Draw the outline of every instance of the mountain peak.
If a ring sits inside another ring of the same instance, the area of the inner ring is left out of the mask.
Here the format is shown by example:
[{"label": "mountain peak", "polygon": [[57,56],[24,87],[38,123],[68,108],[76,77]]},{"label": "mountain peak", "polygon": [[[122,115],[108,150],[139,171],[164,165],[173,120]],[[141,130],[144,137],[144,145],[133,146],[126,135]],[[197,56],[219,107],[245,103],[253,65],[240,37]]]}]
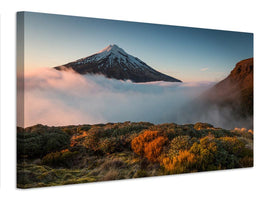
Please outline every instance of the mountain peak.
[{"label": "mountain peak", "polygon": [[110,52],[121,52],[125,54],[127,53],[121,48],[115,44],[111,44],[109,45],[97,53]]},{"label": "mountain peak", "polygon": [[78,73],[83,74],[100,74],[104,75],[108,78],[113,78],[121,80],[130,80],[134,82],[144,82],[157,81],[178,82],[182,82],[179,80],[159,72],[149,66],[144,62],[137,58],[127,53],[121,48],[115,44],[111,44],[106,47],[97,53],[92,55],[55,68],[58,70],[62,70],[68,68],[70,68]]}]

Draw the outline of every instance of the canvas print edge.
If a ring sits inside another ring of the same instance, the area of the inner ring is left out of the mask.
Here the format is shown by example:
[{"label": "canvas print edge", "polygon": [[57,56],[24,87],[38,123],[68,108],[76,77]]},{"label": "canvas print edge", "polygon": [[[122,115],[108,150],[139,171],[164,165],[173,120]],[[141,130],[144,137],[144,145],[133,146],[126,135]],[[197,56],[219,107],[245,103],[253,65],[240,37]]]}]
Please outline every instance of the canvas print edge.
[{"label": "canvas print edge", "polygon": [[[34,174],[35,172],[44,178],[44,174],[60,177],[60,182],[45,184],[47,183],[40,183],[30,187],[37,187],[78,183],[89,182],[151,176],[174,174],[180,173],[195,172],[197,164],[201,171],[206,171],[219,170],[218,166],[202,167],[203,163],[197,163],[194,156],[198,154],[201,155],[200,151],[208,151],[210,156],[216,157],[216,159],[223,158],[223,153],[233,153],[230,155],[249,155],[247,160],[242,161],[245,167],[253,167],[253,131],[238,129],[230,131],[222,128],[217,128],[210,124],[206,123],[184,124],[185,125],[171,124],[164,124],[158,125],[147,122],[119,122],[115,123],[62,126],[49,126],[37,125],[27,129],[28,133],[39,134],[45,131],[55,137],[54,133],[64,134],[58,138],[64,145],[59,147],[57,151],[53,150],[49,153],[43,156],[42,160],[35,159],[36,166],[32,166],[27,163],[27,157],[21,158],[25,160],[17,166],[20,172],[17,177],[24,176],[22,182],[28,182],[24,178],[29,178],[25,171],[29,170]],[[227,91],[226,88],[232,80],[240,78],[240,66],[247,66],[245,72],[249,73],[249,81],[253,80],[253,58],[237,62],[235,67],[227,78],[220,82],[205,95],[211,97],[207,99],[208,104],[203,104],[200,106],[207,106],[214,101],[220,104],[216,96],[220,95],[221,98],[233,93],[233,90]],[[18,72],[24,72],[24,53],[23,48],[24,42],[24,24],[21,20],[24,12],[17,15],[17,60]],[[87,165],[90,173],[83,172],[79,174],[79,178],[75,178],[75,170],[61,170],[62,166],[68,165],[65,160],[74,164],[85,155],[91,155],[86,159]],[[24,134],[25,130],[18,127],[18,156],[23,151],[28,148],[28,152],[33,153],[31,147],[26,147],[24,142],[28,139]],[[23,90],[23,93],[17,93],[17,107],[20,111],[17,116],[24,120],[24,94],[24,81],[22,89],[18,80],[18,88]],[[242,114],[246,115],[246,112],[252,112],[253,117],[253,84],[252,87],[252,108],[241,108]],[[102,157],[106,156],[104,161],[100,162],[95,160],[91,161],[92,157]],[[226,156],[224,162],[228,162],[235,166],[236,159],[225,161],[230,158]],[[127,174],[129,166],[133,167],[132,175]],[[247,97],[251,101],[251,91],[244,91],[249,93]],[[25,184],[18,184],[18,188],[25,188]],[[75,67],[71,65],[65,65],[68,67],[75,71]],[[105,175],[99,179],[98,175],[105,172]],[[113,137],[114,141],[108,139],[110,133]],[[182,144],[186,145],[180,149],[176,147]],[[132,132],[129,135],[125,134],[125,130]],[[217,152],[217,148],[222,148],[224,151]],[[62,147],[68,145],[72,150]],[[171,156],[163,155],[163,152],[170,154]],[[64,71],[65,67],[56,69]],[[138,170],[133,170],[137,166],[141,168]],[[112,49],[115,45],[111,45],[107,46]],[[46,165],[51,167],[42,167],[42,164]],[[202,133],[205,137],[199,138]],[[95,163],[88,167],[90,162]],[[65,145],[64,140],[69,140]],[[185,167],[180,163],[186,163]],[[56,166],[55,171],[54,170],[52,166]],[[251,127],[253,128],[253,118]],[[252,152],[247,149],[252,148]],[[228,167],[230,169],[237,167]],[[152,166],[156,166],[155,170]],[[226,136],[221,138],[222,135]]]}]

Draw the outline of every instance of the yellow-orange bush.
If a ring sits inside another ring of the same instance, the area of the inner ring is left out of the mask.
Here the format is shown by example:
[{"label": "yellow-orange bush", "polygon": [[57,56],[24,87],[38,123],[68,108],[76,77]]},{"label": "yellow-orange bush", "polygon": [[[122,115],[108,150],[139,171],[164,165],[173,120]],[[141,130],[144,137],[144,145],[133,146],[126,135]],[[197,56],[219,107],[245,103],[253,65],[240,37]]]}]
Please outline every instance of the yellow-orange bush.
[{"label": "yellow-orange bush", "polygon": [[187,172],[191,169],[192,169],[196,162],[196,160],[195,155],[186,150],[184,151],[180,151],[178,156],[176,156],[172,158],[167,157],[162,160],[164,167],[167,171],[174,173],[178,173]]},{"label": "yellow-orange bush", "polygon": [[73,135],[70,140],[71,142],[70,146],[72,147],[76,145],[77,143],[78,145],[79,140],[83,139],[84,138],[88,135],[86,131],[85,131],[81,134],[77,135]]},{"label": "yellow-orange bush", "polygon": [[163,147],[167,141],[168,140],[166,136],[164,136],[160,135],[158,131],[153,131],[147,130],[142,134],[132,140],[131,145],[132,148],[135,153],[142,156],[146,157],[149,160],[153,162],[154,162],[158,161],[163,149]]},{"label": "yellow-orange bush", "polygon": [[145,157],[149,160],[153,162],[156,162],[160,156],[163,149],[164,144],[166,143],[167,139],[166,137],[161,136],[157,138],[146,144],[145,143],[144,149]]},{"label": "yellow-orange bush", "polygon": [[132,140],[131,145],[132,148],[135,153],[139,155],[143,155],[144,153],[144,144],[151,141],[151,140],[155,139],[158,135],[158,131],[147,131],[149,130],[146,131],[142,134]]}]

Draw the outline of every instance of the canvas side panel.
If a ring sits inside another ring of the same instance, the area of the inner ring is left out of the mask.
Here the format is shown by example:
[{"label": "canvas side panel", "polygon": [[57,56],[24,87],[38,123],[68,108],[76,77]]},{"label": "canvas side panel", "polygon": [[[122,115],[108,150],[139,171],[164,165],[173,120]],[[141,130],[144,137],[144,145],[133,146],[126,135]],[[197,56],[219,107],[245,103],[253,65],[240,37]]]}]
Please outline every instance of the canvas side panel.
[{"label": "canvas side panel", "polygon": [[[17,68],[17,119],[17,160],[22,158],[18,155],[22,155],[24,150],[23,140],[24,138],[24,133],[23,135],[24,127],[24,12],[18,12],[17,15],[17,36],[16,40],[17,48],[16,46]],[[17,175],[17,181],[18,183],[18,178],[22,179],[25,177]],[[17,187],[21,187],[19,186],[17,185]]]}]

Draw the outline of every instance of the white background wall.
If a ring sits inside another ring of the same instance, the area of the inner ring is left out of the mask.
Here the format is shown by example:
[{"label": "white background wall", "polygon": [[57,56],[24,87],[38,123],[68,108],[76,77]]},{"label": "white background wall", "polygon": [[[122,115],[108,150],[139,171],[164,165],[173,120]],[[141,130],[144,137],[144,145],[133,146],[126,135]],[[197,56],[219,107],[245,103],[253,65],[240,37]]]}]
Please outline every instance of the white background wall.
[{"label": "white background wall", "polygon": [[[76,0],[70,1],[66,0],[62,1],[48,0],[43,1],[33,0],[4,1],[0,0],[1,26],[1,136],[1,172],[0,199],[7,199],[136,199],[243,199],[267,199],[266,185],[267,174],[266,125],[266,88],[267,84],[266,69],[267,45],[266,41],[267,33],[266,24],[267,14],[264,1],[230,0],[219,1],[209,0],[201,0],[173,1],[169,0],[153,1],[136,0],[132,1],[120,0],[102,0],[88,1]],[[176,25],[249,32],[254,32],[255,83],[255,167],[250,169],[233,170],[162,177],[96,183],[27,190],[19,190],[15,188],[16,176],[15,143],[16,139],[15,130],[15,115],[16,111],[15,102],[15,35],[15,11],[31,11],[93,17]]]}]

